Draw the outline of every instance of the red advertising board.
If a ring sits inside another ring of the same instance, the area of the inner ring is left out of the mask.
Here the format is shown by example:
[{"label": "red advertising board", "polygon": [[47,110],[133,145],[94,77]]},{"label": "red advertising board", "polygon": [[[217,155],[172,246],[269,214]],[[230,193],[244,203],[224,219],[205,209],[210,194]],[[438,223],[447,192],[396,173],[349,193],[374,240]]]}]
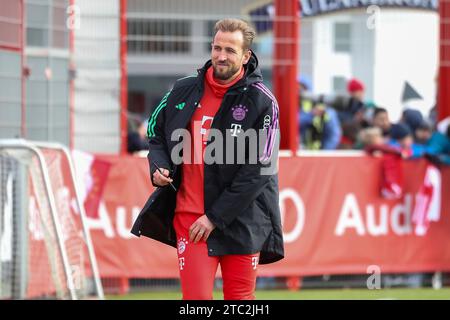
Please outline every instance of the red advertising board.
[{"label": "red advertising board", "polygon": [[[450,184],[450,167],[430,171],[434,188],[433,199],[439,201],[437,211],[429,209],[434,205],[427,205],[420,224],[421,197],[428,166],[426,160],[406,161],[402,164],[404,173],[403,198],[395,200],[382,199],[379,190],[381,179],[381,159],[367,156],[355,157],[280,157],[279,175],[280,179],[280,203],[283,223],[285,246],[285,259],[273,264],[260,266],[259,275],[278,276],[365,273],[370,266],[377,266],[383,272],[450,271],[450,265]],[[116,157],[99,157],[110,162],[111,166],[96,218],[89,218],[89,224],[100,271],[102,277],[178,278],[176,249],[144,237],[138,238],[130,234],[129,229],[153,188],[150,183],[147,159],[128,156]]]}]

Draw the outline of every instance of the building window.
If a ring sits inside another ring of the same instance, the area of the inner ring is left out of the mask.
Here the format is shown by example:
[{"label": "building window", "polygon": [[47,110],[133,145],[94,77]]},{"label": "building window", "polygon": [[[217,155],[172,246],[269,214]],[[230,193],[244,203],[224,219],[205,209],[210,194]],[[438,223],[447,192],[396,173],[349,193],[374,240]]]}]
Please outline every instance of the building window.
[{"label": "building window", "polygon": [[345,94],[346,92],[346,79],[343,77],[339,76],[335,76],[332,78],[333,84],[333,90],[335,94]]},{"label": "building window", "polygon": [[213,43],[214,33],[214,29],[216,21],[214,20],[210,20],[205,22],[205,51],[207,52],[211,52],[212,47],[211,46],[212,41]]},{"label": "building window", "polygon": [[142,53],[185,53],[191,51],[191,23],[187,20],[157,20],[135,19],[128,19],[128,52],[137,54]]},{"label": "building window", "polygon": [[69,47],[69,31],[66,26],[66,9],[69,4],[68,0],[30,0],[26,1],[27,37],[27,45],[34,47],[49,47],[65,49]]},{"label": "building window", "polygon": [[351,49],[351,27],[350,23],[335,23],[334,26],[334,50],[335,52],[344,53],[349,53]]},{"label": "building window", "polygon": [[3,1],[1,6],[0,15],[0,45],[15,48],[20,48],[21,44],[20,42],[21,36],[21,19],[20,2],[17,0],[12,1]]}]

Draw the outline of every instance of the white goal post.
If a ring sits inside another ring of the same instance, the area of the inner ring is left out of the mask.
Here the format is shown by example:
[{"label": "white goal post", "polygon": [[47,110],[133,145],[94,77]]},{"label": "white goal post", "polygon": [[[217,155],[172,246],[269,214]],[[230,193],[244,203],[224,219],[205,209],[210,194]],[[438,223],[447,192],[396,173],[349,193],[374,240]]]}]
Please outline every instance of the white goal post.
[{"label": "white goal post", "polygon": [[0,299],[37,299],[42,298],[71,299],[104,298],[99,272],[89,231],[86,224],[86,213],[80,198],[75,170],[70,152],[65,146],[55,143],[37,142],[20,139],[0,140]]}]

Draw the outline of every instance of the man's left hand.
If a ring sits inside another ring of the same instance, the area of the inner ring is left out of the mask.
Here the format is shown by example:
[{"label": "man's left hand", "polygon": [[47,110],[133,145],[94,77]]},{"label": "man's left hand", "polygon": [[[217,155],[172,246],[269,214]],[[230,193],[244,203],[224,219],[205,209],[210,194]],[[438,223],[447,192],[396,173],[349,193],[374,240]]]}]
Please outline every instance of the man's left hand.
[{"label": "man's left hand", "polygon": [[205,241],[207,240],[211,232],[215,229],[215,225],[210,221],[206,215],[203,215],[197,219],[191,226],[189,230],[189,241],[195,243],[196,243],[203,239]]}]

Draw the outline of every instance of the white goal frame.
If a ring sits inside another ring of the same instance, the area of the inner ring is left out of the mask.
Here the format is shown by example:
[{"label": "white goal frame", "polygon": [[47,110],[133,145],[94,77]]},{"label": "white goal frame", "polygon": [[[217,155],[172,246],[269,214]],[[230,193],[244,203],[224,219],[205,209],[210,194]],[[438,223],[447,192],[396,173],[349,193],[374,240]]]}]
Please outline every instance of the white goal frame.
[{"label": "white goal frame", "polygon": [[0,151],[8,150],[26,150],[36,155],[39,165],[51,214],[57,237],[59,252],[61,256],[68,287],[71,299],[76,300],[78,299],[75,288],[73,275],[70,267],[66,250],[63,241],[61,226],[57,212],[56,200],[51,185],[49,171],[43,154],[41,149],[55,150],[61,152],[66,158],[69,165],[71,179],[74,189],[76,202],[79,210],[84,239],[87,247],[89,260],[92,270],[92,274],[94,281],[96,297],[102,300],[104,299],[104,295],[93,246],[89,231],[87,227],[86,218],[86,213],[83,205],[81,201],[79,187],[77,183],[77,177],[75,173],[75,169],[71,155],[67,147],[58,143],[42,142],[30,141],[22,139],[4,139],[0,141]]}]

